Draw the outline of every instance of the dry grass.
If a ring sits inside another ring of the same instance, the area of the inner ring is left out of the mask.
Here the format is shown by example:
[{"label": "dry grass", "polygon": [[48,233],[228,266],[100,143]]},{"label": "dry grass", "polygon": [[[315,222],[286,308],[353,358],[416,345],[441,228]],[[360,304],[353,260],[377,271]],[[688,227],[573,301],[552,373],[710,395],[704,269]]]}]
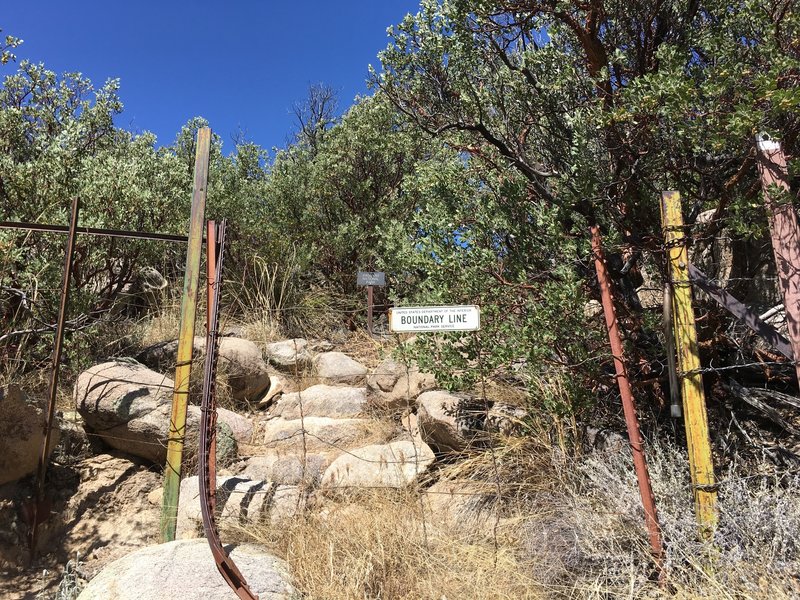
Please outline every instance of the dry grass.
[{"label": "dry grass", "polygon": [[384,359],[390,356],[397,343],[397,339],[390,337],[383,338],[370,336],[368,332],[364,329],[359,329],[344,336],[337,350],[341,351],[370,369],[374,370]]},{"label": "dry grass", "polygon": [[322,512],[305,516],[284,527],[257,529],[248,533],[258,542],[267,545],[288,562],[296,587],[309,599],[329,600],[372,599],[453,599],[465,598],[486,599],[541,598],[540,588],[526,575],[526,569],[507,544],[496,549],[490,534],[462,536],[451,530],[435,526],[424,513],[417,495],[412,492],[367,491],[349,498],[348,502],[329,504]]},{"label": "dry grass", "polygon": [[436,480],[450,479],[459,490],[481,497],[480,502],[425,490],[387,491],[369,490],[322,500],[322,505],[279,528],[261,527],[247,532],[248,537],[264,544],[288,561],[295,584],[307,598],[331,599],[490,598],[792,598],[800,597],[800,477],[792,475],[776,478],[744,478],[732,470],[725,475],[720,492],[720,525],[712,544],[698,541],[684,452],[665,442],[650,448],[650,466],[666,547],[667,587],[659,587],[646,539],[640,502],[629,454],[624,447],[573,458],[547,445],[547,440],[509,439],[492,452],[475,453],[437,471]]},{"label": "dry grass", "polygon": [[137,324],[138,331],[136,333],[137,341],[141,347],[146,347],[158,343],[170,340],[174,340],[178,338],[180,319],[180,302],[178,298],[163,302],[154,314],[148,316]]},{"label": "dry grass", "polygon": [[549,506],[549,511],[536,511],[547,516],[528,519],[521,537],[526,556],[544,557],[552,567],[549,573],[537,573],[538,579],[559,595],[584,598],[624,596],[634,598],[670,597],[695,598],[794,598],[800,596],[800,547],[797,542],[800,535],[800,478],[796,474],[778,478],[744,476],[732,467],[722,479],[719,496],[720,523],[713,541],[705,544],[698,539],[685,452],[665,441],[649,446],[650,471],[667,553],[665,566],[669,587],[661,590],[653,580],[654,572],[644,534],[643,515],[629,452],[626,447],[590,454],[576,460],[555,461],[560,484],[557,490],[538,499],[537,506]]}]

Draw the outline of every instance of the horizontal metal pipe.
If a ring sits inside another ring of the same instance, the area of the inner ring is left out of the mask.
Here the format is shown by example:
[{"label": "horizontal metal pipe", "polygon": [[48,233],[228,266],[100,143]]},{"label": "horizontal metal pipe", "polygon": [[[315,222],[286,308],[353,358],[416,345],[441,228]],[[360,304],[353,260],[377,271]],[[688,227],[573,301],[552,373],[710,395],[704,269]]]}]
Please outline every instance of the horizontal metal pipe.
[{"label": "horizontal metal pipe", "polygon": [[[188,240],[188,236],[160,233],[141,232],[100,228],[84,227],[78,227],[77,234],[93,235],[111,237],[165,241],[186,243]],[[69,226],[18,222],[12,222],[4,221],[0,223],[0,229],[12,229],[52,233],[69,234]]]}]

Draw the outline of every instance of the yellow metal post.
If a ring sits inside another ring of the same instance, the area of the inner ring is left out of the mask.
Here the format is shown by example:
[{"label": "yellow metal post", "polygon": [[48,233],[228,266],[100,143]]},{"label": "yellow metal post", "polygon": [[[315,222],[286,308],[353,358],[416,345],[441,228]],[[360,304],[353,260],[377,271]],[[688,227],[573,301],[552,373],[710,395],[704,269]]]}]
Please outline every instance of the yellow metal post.
[{"label": "yellow metal post", "polygon": [[696,514],[701,536],[707,539],[712,535],[717,522],[716,491],[704,391],[698,349],[689,272],[689,266],[679,192],[674,191],[664,191],[661,198],[661,212],[668,257],[669,274],[673,288],[673,319],[674,335],[681,386],[691,477],[693,484]]},{"label": "yellow metal post", "polygon": [[198,130],[193,193],[189,231],[189,237],[182,303],[173,398],[167,450],[160,528],[162,542],[173,541],[175,537],[182,455],[185,436],[187,407],[189,388],[202,249],[204,217],[206,200],[211,136],[211,129],[206,127]]}]

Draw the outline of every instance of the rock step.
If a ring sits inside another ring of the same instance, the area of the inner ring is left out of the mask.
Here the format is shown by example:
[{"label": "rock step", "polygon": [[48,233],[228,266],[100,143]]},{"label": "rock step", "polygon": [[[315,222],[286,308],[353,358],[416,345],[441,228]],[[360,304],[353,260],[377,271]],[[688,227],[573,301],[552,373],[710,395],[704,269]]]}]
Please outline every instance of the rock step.
[{"label": "rock step", "polygon": [[278,484],[293,485],[304,485],[309,489],[317,488],[321,482],[323,474],[330,464],[340,453],[336,451],[325,453],[310,453],[306,454],[304,463],[301,455],[291,453],[287,454],[274,450],[268,450],[263,454],[250,457],[241,471],[241,475],[249,479],[271,481]]},{"label": "rock step", "polygon": [[435,459],[433,451],[424,443],[408,441],[397,441],[387,444],[377,444],[356,449],[340,456],[327,469],[322,480],[322,490],[330,490],[363,487],[372,488],[376,487],[399,488],[407,486],[428,469]]},{"label": "rock step", "polygon": [[256,427],[255,440],[268,449],[277,449],[285,453],[292,452],[299,454],[303,451],[313,453],[322,453],[345,450],[362,445],[374,434],[375,424],[371,419],[355,418],[307,417],[303,419],[290,419],[277,418],[257,422]]},{"label": "rock step", "polygon": [[[216,514],[218,524],[229,522],[242,525],[263,522],[274,524],[294,516],[301,507],[301,492],[299,486],[281,485],[261,480],[253,480],[240,476],[218,476],[216,492]],[[198,476],[192,476],[181,480],[179,505],[177,514],[176,539],[191,539],[203,536],[201,505]]]},{"label": "rock step", "polygon": [[367,408],[367,399],[366,388],[354,388],[318,384],[299,392],[284,394],[269,411],[269,415],[289,420],[299,419],[301,415],[301,409],[304,417],[351,418],[362,416]]}]

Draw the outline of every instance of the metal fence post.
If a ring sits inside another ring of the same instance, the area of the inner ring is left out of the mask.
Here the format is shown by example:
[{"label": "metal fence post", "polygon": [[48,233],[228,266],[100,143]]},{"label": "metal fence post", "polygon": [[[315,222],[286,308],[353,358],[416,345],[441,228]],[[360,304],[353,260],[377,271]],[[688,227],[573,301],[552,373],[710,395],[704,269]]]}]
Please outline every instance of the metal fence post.
[{"label": "metal fence post", "polygon": [[65,325],[69,299],[69,294],[73,257],[76,239],[79,214],[79,200],[76,196],[71,203],[71,216],[67,239],[59,309],[56,327],[54,346],[47,415],[44,426],[43,437],[37,468],[34,493],[30,507],[31,513],[31,520],[29,534],[30,555],[32,560],[35,552],[38,525],[40,521],[45,521],[49,515],[40,514],[49,511],[43,498],[45,477],[50,449],[56,404]]},{"label": "metal fence post", "polygon": [[645,516],[645,522],[648,533],[652,554],[661,575],[663,556],[663,547],[655,502],[643,447],[643,440],[641,434],[634,400],[623,356],[623,348],[618,326],[612,291],[602,247],[599,229],[596,225],[591,227],[592,241],[597,276],[601,291],[601,297],[607,331],[614,361],[616,377],[621,396],[630,444],[633,456],[634,466]]},{"label": "metal fence post", "polygon": [[706,539],[711,537],[717,522],[716,491],[702,376],[700,364],[689,274],[689,263],[685,240],[684,226],[679,193],[675,191],[663,191],[661,198],[661,211],[672,291],[674,337],[681,385],[690,469],[694,492],[696,514],[701,536]]},{"label": "metal fence post", "polygon": [[176,372],[169,432],[160,528],[162,542],[172,541],[175,537],[182,457],[185,435],[187,406],[188,400],[201,260],[205,206],[206,202],[211,136],[210,128],[205,127],[198,130],[193,193],[190,221],[184,286],[182,299]]}]

